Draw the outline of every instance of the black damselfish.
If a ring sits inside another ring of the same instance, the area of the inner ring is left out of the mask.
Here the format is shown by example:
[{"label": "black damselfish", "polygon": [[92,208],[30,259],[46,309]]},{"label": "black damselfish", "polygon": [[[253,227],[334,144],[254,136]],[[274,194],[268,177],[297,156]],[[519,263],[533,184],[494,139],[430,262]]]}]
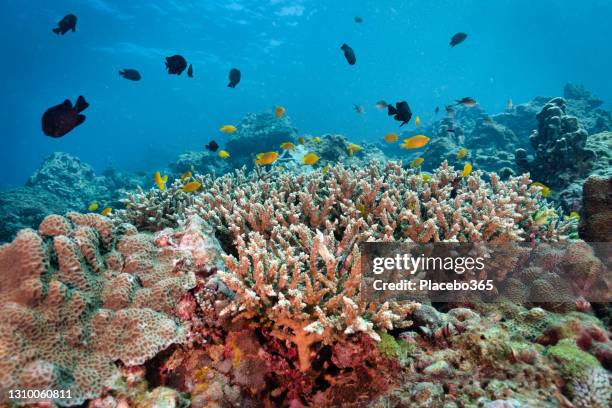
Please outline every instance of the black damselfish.
[{"label": "black damselfish", "polygon": [[400,101],[402,102],[397,102],[395,107],[389,104],[387,107],[389,116],[394,115],[394,119],[401,122],[400,127],[409,122],[412,116],[411,109],[406,101]]},{"label": "black damselfish", "polygon": [[209,144],[205,145],[205,148],[210,151],[212,152],[216,152],[218,150],[219,146],[216,141],[212,140]]},{"label": "black damselfish", "polygon": [[238,83],[240,82],[241,78],[241,71],[235,68],[230,69],[229,78],[230,83],[229,81],[228,87],[235,88]]},{"label": "black damselfish", "polygon": [[356,57],[354,51],[350,46],[345,43],[340,47],[344,54],[344,55],[349,65],[354,65],[356,62]]},{"label": "black damselfish", "polygon": [[79,96],[74,107],[68,98],[62,103],[52,107],[46,110],[42,117],[42,129],[45,135],[56,138],[62,137],[76,127],[84,122],[86,117],[81,112],[86,109],[89,105],[83,96]]},{"label": "black damselfish", "polygon": [[123,77],[129,80],[135,81],[139,81],[141,79],[141,75],[137,70],[133,69],[124,69],[119,71],[119,74]]},{"label": "black damselfish", "polygon": [[179,55],[175,55],[168,57],[167,56],[165,64],[169,74],[173,74],[180,75],[187,67],[187,61],[183,56]]},{"label": "black damselfish", "polygon": [[467,34],[462,32],[459,32],[452,36],[450,43],[451,47],[454,47],[459,44],[463,42],[467,38]]},{"label": "black damselfish", "polygon": [[55,34],[59,35],[63,35],[69,31],[76,32],[76,26],[77,18],[75,14],[69,14],[64,17],[57,23],[58,27],[52,30]]}]

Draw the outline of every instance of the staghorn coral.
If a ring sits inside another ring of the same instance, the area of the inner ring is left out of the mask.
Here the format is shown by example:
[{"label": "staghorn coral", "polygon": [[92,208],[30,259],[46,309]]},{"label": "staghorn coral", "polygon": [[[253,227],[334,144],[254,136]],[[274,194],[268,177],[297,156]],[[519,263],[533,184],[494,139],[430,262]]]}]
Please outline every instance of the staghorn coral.
[{"label": "staghorn coral", "polygon": [[[186,198],[193,204],[183,207],[187,214],[197,214],[212,225],[226,252],[224,270],[217,275],[237,296],[221,313],[246,319],[261,318],[272,325],[274,335],[297,344],[302,371],[310,368],[310,346],[320,342],[332,342],[334,338],[363,332],[378,340],[375,327],[385,330],[407,323],[403,318],[417,306],[412,304],[385,303],[379,306],[368,304],[362,300],[359,288],[361,276],[358,243],[369,240],[430,242],[435,241],[480,241],[505,242],[526,239],[561,239],[567,225],[554,221],[544,226],[533,224],[531,217],[538,207],[538,194],[525,176],[502,182],[493,174],[487,184],[477,172],[459,184],[453,195],[453,183],[458,181],[457,173],[444,162],[428,182],[394,164],[363,169],[336,167],[326,175],[316,172],[296,176],[280,175],[273,179],[265,173],[237,173],[214,179],[203,180],[203,192]],[[165,219],[160,208],[173,208],[175,197],[187,197],[173,186],[169,192],[155,193],[154,197],[140,193],[131,198],[132,206],[118,215],[123,220],[134,221],[142,216],[142,208],[154,209],[161,218],[153,220],[162,226],[180,222],[174,213]]]},{"label": "staghorn coral", "polygon": [[[156,188],[152,188],[146,191],[139,187],[133,192],[128,193],[126,198],[120,200],[128,210],[118,210],[114,218],[123,222],[129,223],[134,225],[141,230],[158,231],[164,228],[177,226],[182,214],[188,206],[193,203],[193,195],[188,193],[184,193],[181,189],[184,183],[180,180],[174,180],[171,185],[167,186],[163,191]],[[197,181],[203,182],[202,177],[196,177]]]},{"label": "staghorn coral", "polygon": [[309,370],[311,346],[362,331],[379,341],[375,328],[386,330],[408,324],[404,317],[417,307],[413,304],[384,303],[378,306],[364,303],[359,290],[361,276],[358,243],[368,240],[429,242],[443,240],[504,242],[529,238],[559,239],[565,226],[553,222],[543,229],[531,223],[531,215],[538,207],[538,194],[530,188],[528,177],[513,178],[504,184],[493,174],[490,186],[476,173],[463,182],[455,198],[450,196],[457,173],[445,164],[435,172],[429,184],[397,165],[391,164],[386,167],[373,166],[362,170],[336,167],[328,174],[312,173],[295,177],[281,175],[273,180],[246,175],[240,172],[207,182],[202,192],[193,198],[194,204],[186,209],[188,213],[197,214],[212,224],[226,252],[224,270],[217,275],[237,296],[221,313],[248,319],[263,319],[263,324],[270,324],[274,335],[297,344],[302,370]]},{"label": "staghorn coral", "polygon": [[8,389],[71,389],[71,400],[54,401],[61,405],[76,405],[98,396],[108,387],[113,387],[119,373],[115,360],[127,365],[140,365],[171,344],[185,341],[185,330],[174,316],[174,309],[185,292],[195,285],[193,272],[175,265],[176,253],[170,248],[157,249],[151,236],[138,233],[132,226],[122,225],[114,229],[110,219],[97,214],[68,213],[66,218],[51,214],[41,224],[39,233],[28,229],[20,231],[13,242],[0,247],[0,313],[3,317],[0,327],[0,401],[6,400]]}]

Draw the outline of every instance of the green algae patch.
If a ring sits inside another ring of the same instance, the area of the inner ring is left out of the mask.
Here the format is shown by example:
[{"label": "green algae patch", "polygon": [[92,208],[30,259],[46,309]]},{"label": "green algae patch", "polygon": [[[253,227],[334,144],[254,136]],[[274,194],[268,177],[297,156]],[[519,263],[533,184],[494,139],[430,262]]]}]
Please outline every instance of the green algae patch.
[{"label": "green algae patch", "polygon": [[551,346],[548,350],[547,354],[560,363],[560,370],[567,378],[579,378],[587,369],[600,367],[599,361],[592,355],[579,349],[575,342],[570,339],[563,339],[554,346]]},{"label": "green algae patch", "polygon": [[378,344],[379,351],[384,357],[396,359],[402,364],[406,363],[415,351],[415,346],[407,342],[403,341],[398,342],[394,337],[387,333],[382,333],[378,333],[381,339],[381,340]]}]

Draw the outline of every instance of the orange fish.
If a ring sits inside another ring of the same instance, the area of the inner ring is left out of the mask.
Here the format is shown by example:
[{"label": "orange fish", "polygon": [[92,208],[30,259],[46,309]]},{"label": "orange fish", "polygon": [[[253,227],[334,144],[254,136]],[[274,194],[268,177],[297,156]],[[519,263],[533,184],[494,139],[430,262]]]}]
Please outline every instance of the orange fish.
[{"label": "orange fish", "polygon": [[193,181],[186,184],[182,187],[182,191],[186,193],[190,193],[195,191],[199,189],[201,187],[201,183],[197,181]]},{"label": "orange fish", "polygon": [[154,175],[154,181],[157,186],[160,190],[165,190],[166,186],[166,183],[168,179],[168,176],[166,175],[162,177],[159,171],[157,171]]},{"label": "orange fish", "polygon": [[398,134],[393,132],[388,134],[384,137],[384,140],[388,143],[393,143],[397,142],[398,138]]},{"label": "orange fish", "polygon": [[269,165],[274,163],[277,159],[279,155],[277,151],[273,151],[269,152],[266,152],[257,154],[255,163],[258,165]]},{"label": "orange fish", "polygon": [[316,164],[319,160],[319,156],[317,154],[310,152],[311,153],[307,153],[303,158],[303,163],[306,165],[312,165]]},{"label": "orange fish", "polygon": [[418,135],[411,137],[404,140],[404,142],[401,146],[402,148],[407,149],[414,149],[419,148],[424,146],[428,143],[430,139],[426,136],[422,135]]},{"label": "orange fish", "polygon": [[277,106],[275,110],[275,115],[277,118],[281,118],[285,113],[286,110],[285,109],[283,106]]}]

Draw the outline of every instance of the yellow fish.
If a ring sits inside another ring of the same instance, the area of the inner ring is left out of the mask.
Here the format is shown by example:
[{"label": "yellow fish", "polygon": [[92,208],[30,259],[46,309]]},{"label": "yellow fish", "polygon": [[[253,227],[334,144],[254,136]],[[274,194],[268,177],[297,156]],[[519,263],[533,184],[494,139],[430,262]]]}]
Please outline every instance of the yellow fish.
[{"label": "yellow fish", "polygon": [[285,109],[283,106],[277,106],[275,110],[275,115],[277,118],[281,118],[285,113],[286,110]]},{"label": "yellow fish", "polygon": [[405,139],[401,147],[405,149],[414,149],[419,148],[424,146],[428,143],[430,139],[426,136],[422,135],[417,135],[412,137]]},{"label": "yellow fish", "polygon": [[424,161],[424,158],[420,157],[418,157],[411,161],[410,166],[411,168],[415,168],[421,166],[421,165]]},{"label": "yellow fish", "polygon": [[363,146],[362,148],[361,146],[356,144],[350,143],[347,148],[348,154],[351,156],[355,155],[354,154],[359,152],[363,150]]},{"label": "yellow fish", "polygon": [[99,204],[97,202],[93,202],[89,204],[88,209],[89,212],[93,212],[97,210],[99,208]]},{"label": "yellow fish", "polygon": [[218,157],[222,158],[220,159],[225,159],[230,157],[230,153],[224,150],[220,150],[218,153]]},{"label": "yellow fish", "polygon": [[466,177],[470,175],[472,171],[472,166],[470,163],[466,163],[460,176],[462,177]]},{"label": "yellow fish", "polygon": [[312,153],[307,153],[303,158],[303,163],[306,165],[312,165],[316,164],[319,160],[319,156],[317,154],[310,152]]},{"label": "yellow fish", "polygon": [[190,171],[186,171],[181,175],[180,179],[183,181],[192,177],[192,172]]},{"label": "yellow fish", "polygon": [[431,179],[431,174],[423,172],[422,171],[421,176],[422,180],[425,182],[429,182]]},{"label": "yellow fish", "polygon": [[197,181],[194,181],[186,184],[182,187],[182,191],[186,193],[190,193],[195,191],[199,189],[201,187],[201,183]]},{"label": "yellow fish", "polygon": [[463,147],[458,151],[456,156],[457,160],[459,160],[465,157],[466,157],[469,152],[467,148]]},{"label": "yellow fish", "polygon": [[237,131],[237,129],[235,126],[231,125],[224,125],[219,129],[221,133],[231,134]]},{"label": "yellow fish", "polygon": [[321,142],[321,138],[319,137],[314,137],[312,140],[314,141],[312,142],[319,143]]},{"label": "yellow fish", "polygon": [[569,218],[574,218],[578,220],[580,220],[580,214],[576,211],[571,211],[569,215]]},{"label": "yellow fish", "polygon": [[325,174],[327,174],[329,171],[329,165],[325,165],[322,169],[322,173]]},{"label": "yellow fish", "polygon": [[258,165],[269,165],[274,163],[277,159],[279,155],[278,152],[274,151],[269,151],[271,152],[266,152],[257,154],[255,163]]},{"label": "yellow fish", "polygon": [[107,207],[102,210],[100,214],[104,216],[108,216],[112,211],[112,208],[111,207]]},{"label": "yellow fish", "polygon": [[546,208],[534,214],[534,218],[533,218],[536,225],[544,225],[548,224],[551,220],[551,218],[555,218],[557,215],[555,211],[552,209]]},{"label": "yellow fish", "polygon": [[300,137],[298,140],[298,143],[302,145],[305,144],[305,139],[304,137]]},{"label": "yellow fish", "polygon": [[421,122],[420,116],[417,115],[415,119],[415,124],[416,126],[420,126]]},{"label": "yellow fish", "polygon": [[360,215],[364,218],[366,218],[368,214],[368,211],[365,205],[365,204],[362,203],[357,205],[357,208],[360,213]]},{"label": "yellow fish", "polygon": [[154,181],[157,186],[160,190],[165,190],[168,177],[167,175],[163,177],[161,175],[159,171],[157,171],[154,175]]},{"label": "yellow fish", "polygon": [[397,133],[391,132],[393,133],[390,133],[385,136],[384,135],[384,140],[388,143],[393,143],[397,142],[398,138],[398,137]]},{"label": "yellow fish", "polygon": [[289,142],[285,142],[280,145],[280,147],[281,149],[286,150],[292,150],[296,147],[295,146],[293,143]]},{"label": "yellow fish", "polygon": [[547,186],[544,184],[540,182],[535,182],[531,184],[533,185],[531,186],[536,186],[541,187],[541,195],[546,198],[550,196],[551,192],[551,189]]}]

